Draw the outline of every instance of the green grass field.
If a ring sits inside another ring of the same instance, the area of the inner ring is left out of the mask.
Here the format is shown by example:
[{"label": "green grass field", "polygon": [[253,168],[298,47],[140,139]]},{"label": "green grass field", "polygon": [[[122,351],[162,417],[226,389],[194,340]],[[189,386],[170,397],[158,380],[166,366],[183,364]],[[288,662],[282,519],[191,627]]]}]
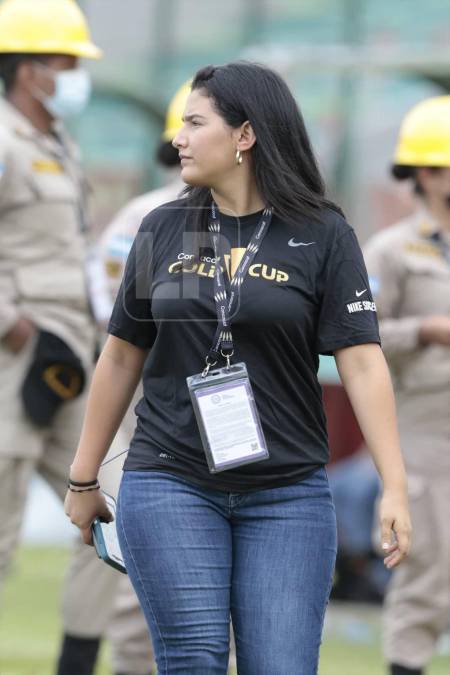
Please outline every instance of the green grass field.
[{"label": "green grass field", "polygon": [[[64,548],[22,548],[16,559],[5,587],[1,603],[0,622],[0,675],[53,675],[59,644],[60,628],[58,620],[59,614],[59,593],[70,551]],[[103,652],[96,675],[109,675],[108,661]]]},{"label": "green grass field", "polygon": [[[53,675],[59,640],[58,608],[60,588],[69,553],[66,549],[44,548],[21,548],[5,588],[0,617],[0,675]],[[384,675],[377,639],[378,631],[377,612],[361,610],[352,611],[344,607],[331,607],[322,653],[320,675]],[[427,675],[450,675],[450,657],[436,657]],[[109,665],[107,649],[103,649],[96,675],[111,675]]]}]

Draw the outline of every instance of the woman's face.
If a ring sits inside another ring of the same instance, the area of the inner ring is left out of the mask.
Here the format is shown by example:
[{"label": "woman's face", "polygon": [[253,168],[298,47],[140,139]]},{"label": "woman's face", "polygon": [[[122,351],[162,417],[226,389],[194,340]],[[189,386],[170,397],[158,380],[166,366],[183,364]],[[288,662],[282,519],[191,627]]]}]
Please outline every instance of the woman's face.
[{"label": "woman's face", "polygon": [[447,205],[450,205],[450,167],[444,167],[437,169],[432,169],[425,167],[421,167],[417,169],[417,180],[424,192],[425,198],[434,202],[444,201]]},{"label": "woman's face", "polygon": [[173,140],[173,144],[178,150],[181,160],[181,176],[183,181],[190,185],[196,186],[217,187],[236,172],[236,153],[240,131],[229,126],[215,110],[212,104],[212,100],[200,90],[194,90],[188,97],[183,119],[185,124]]}]

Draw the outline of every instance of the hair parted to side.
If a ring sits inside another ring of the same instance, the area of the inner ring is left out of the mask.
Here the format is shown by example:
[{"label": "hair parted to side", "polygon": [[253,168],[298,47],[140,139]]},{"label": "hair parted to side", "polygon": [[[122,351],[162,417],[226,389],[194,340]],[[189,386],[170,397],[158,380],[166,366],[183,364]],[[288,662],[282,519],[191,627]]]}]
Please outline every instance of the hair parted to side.
[{"label": "hair parted to side", "polygon": [[[281,76],[267,67],[252,62],[234,62],[223,66],[208,66],[199,70],[193,78],[192,90],[203,90],[211,100],[216,110],[229,126],[236,128],[248,120],[256,134],[256,142],[251,151],[257,187],[261,196],[277,215],[294,224],[298,223],[299,216],[306,216],[320,220],[320,213],[325,207],[341,213],[339,208],[325,197],[325,190],[301,113],[289,88]],[[195,231],[204,231],[207,227],[207,212],[205,208],[211,204],[211,194],[209,188],[188,186],[184,192],[190,206],[199,207]]]}]

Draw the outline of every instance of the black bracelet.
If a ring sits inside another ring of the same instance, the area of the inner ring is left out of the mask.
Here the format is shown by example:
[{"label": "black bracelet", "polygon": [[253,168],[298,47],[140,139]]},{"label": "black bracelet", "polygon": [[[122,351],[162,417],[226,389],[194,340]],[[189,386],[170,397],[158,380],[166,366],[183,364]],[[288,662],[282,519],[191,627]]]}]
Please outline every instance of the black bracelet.
[{"label": "black bracelet", "polygon": [[95,486],[87,488],[78,489],[74,489],[69,483],[68,487],[69,491],[77,493],[81,493],[99,490],[100,489],[100,485],[99,484]]},{"label": "black bracelet", "polygon": [[69,486],[71,485],[75,487],[89,487],[97,485],[98,481],[98,479],[93,480],[91,481],[83,482],[73,481],[73,480],[69,478]]}]

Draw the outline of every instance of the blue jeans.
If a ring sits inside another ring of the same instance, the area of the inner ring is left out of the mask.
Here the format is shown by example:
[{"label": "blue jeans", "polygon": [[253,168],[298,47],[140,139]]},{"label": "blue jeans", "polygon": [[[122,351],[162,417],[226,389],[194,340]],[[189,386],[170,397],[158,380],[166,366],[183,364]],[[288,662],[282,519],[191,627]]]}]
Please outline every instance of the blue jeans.
[{"label": "blue jeans", "polygon": [[150,628],[159,675],[226,675],[229,653],[229,628],[231,615],[235,637],[238,675],[316,675],[324,614],[331,586],[336,552],[336,531],[335,514],[325,469],[320,469],[302,481],[290,486],[257,491],[249,494],[223,492],[201,488],[170,473],[147,471],[124,473],[120,489],[117,518],[118,534],[127,569]]}]

